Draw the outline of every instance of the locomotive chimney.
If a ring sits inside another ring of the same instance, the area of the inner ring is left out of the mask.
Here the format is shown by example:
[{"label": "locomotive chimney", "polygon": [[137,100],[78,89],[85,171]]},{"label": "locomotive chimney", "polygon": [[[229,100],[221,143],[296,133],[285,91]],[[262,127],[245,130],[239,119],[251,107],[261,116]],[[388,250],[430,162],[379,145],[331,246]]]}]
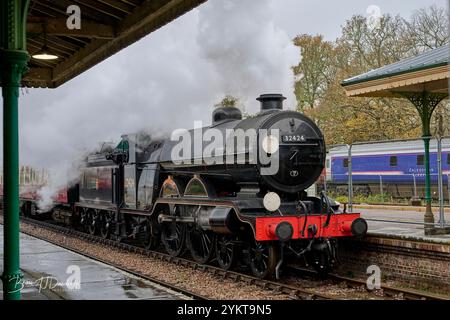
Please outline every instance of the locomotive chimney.
[{"label": "locomotive chimney", "polygon": [[260,101],[261,105],[261,111],[271,110],[275,109],[278,110],[282,110],[283,108],[283,102],[286,98],[281,94],[263,94],[255,100]]}]

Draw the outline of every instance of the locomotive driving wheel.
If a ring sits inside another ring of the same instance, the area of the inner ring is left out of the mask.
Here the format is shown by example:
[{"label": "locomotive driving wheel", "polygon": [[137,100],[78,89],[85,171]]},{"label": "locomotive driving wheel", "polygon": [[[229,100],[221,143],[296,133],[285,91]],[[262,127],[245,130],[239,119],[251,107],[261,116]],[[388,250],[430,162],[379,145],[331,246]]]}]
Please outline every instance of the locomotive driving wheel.
[{"label": "locomotive driving wheel", "polygon": [[187,244],[190,250],[192,258],[197,262],[201,264],[205,264],[209,262],[213,256],[214,252],[215,245],[215,234],[211,232],[205,231],[194,226],[189,230],[187,240]]},{"label": "locomotive driving wheel", "polygon": [[[161,240],[168,254],[175,257],[180,255],[184,252],[186,239],[186,224],[174,221],[172,222],[166,222],[162,224]],[[174,206],[170,205],[170,215],[180,216],[182,211],[179,206]],[[162,212],[163,214],[167,214],[167,212]]]},{"label": "locomotive driving wheel", "polygon": [[263,279],[264,278],[270,278],[274,273],[278,259],[278,255],[277,250],[274,244],[270,242],[266,242],[252,241],[249,252],[250,263],[250,267],[252,272],[255,277]]},{"label": "locomotive driving wheel", "polygon": [[99,220],[100,228],[100,234],[103,239],[105,239],[109,238],[111,231],[111,226],[110,222],[111,220],[110,213],[106,212],[102,212],[100,215]]},{"label": "locomotive driving wheel", "polygon": [[222,269],[229,270],[235,265],[237,257],[236,246],[231,237],[225,235],[221,235],[216,237],[215,249],[216,255],[216,259],[219,265]]},{"label": "locomotive driving wheel", "polygon": [[159,233],[157,228],[156,223],[153,218],[147,218],[145,222],[145,236],[143,242],[145,249],[150,250],[157,248],[159,244],[160,238],[160,233]]},{"label": "locomotive driving wheel", "polygon": [[97,233],[98,229],[97,227],[98,213],[94,210],[89,210],[87,213],[87,222],[86,220],[87,226],[87,231],[92,235],[98,234]]}]

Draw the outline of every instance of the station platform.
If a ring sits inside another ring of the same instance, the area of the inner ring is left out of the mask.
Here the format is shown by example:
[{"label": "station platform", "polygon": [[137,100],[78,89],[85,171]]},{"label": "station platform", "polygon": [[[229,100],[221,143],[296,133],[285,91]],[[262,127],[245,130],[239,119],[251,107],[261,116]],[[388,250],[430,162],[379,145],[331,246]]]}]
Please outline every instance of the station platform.
[{"label": "station platform", "polygon": [[[442,235],[433,235],[429,236],[424,234],[424,226],[421,224],[424,220],[424,211],[420,208],[415,209],[411,207],[401,208],[395,208],[387,206],[353,205],[353,212],[360,212],[362,217],[368,220],[368,232],[373,235],[377,235],[398,236],[403,238],[407,238],[411,240],[423,241],[439,243],[450,244],[450,234]],[[439,223],[439,217],[438,210],[433,209],[435,223]],[[450,212],[445,212],[445,220],[447,225],[450,225]],[[410,224],[409,222],[417,223],[415,224]]]},{"label": "station platform", "polygon": [[[39,239],[20,233],[21,270],[24,276],[22,280],[22,300],[29,300],[141,300],[183,300],[189,298],[181,294],[152,282],[137,277],[105,264],[90,259],[86,257]],[[0,225],[0,272],[3,273],[3,225]],[[0,300],[4,297],[0,286]]]}]

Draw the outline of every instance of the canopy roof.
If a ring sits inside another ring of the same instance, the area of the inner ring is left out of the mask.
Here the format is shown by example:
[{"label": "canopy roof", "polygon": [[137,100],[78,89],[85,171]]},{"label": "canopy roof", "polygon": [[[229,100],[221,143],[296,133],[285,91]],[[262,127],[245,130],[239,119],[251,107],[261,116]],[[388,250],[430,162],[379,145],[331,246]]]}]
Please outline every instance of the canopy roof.
[{"label": "canopy roof", "polygon": [[432,93],[448,93],[448,80],[450,77],[449,63],[450,59],[450,43],[441,47],[430,50],[424,53],[368,72],[343,81],[342,84],[348,96],[371,97],[394,97],[398,95],[398,92],[421,92],[426,91]]},{"label": "canopy roof", "polygon": [[[45,42],[50,52],[59,56],[58,60],[41,60],[31,59],[29,63],[30,70],[25,75],[22,82],[24,86],[33,87],[57,87],[119,51],[197,6],[207,0],[60,0],[56,1],[42,0],[30,0],[27,24],[27,49],[31,55],[41,50]],[[66,21],[69,16],[66,12],[69,5],[79,5],[81,13],[81,29],[69,30],[66,25]]]}]

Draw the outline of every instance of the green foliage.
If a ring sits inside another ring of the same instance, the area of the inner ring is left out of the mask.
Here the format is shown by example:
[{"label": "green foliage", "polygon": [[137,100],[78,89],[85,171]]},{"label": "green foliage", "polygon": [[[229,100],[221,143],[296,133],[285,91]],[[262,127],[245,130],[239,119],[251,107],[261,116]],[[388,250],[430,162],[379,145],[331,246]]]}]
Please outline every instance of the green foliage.
[{"label": "green foliage", "polygon": [[220,102],[215,104],[214,106],[215,108],[224,107],[235,107],[241,110],[242,114],[243,119],[250,118],[256,116],[256,114],[250,114],[246,112],[244,105],[240,102],[239,98],[230,95],[226,95]]},{"label": "green foliage", "polygon": [[226,95],[219,103],[215,104],[215,106],[216,108],[221,107],[239,107],[239,98],[230,95]]},{"label": "green foliage", "polygon": [[[354,194],[353,199],[353,203],[368,204],[376,204],[393,203],[394,199],[388,194],[363,195],[361,194]],[[330,197],[341,203],[347,203],[348,201],[348,197],[346,196],[341,195],[329,194]]]},{"label": "green foliage", "polygon": [[295,93],[298,103],[298,109],[302,110],[311,109],[317,106],[323,98],[328,86],[333,79],[334,65],[329,63],[332,59],[333,51],[333,47],[332,43],[323,40],[321,35],[316,36],[302,35],[294,38],[294,44],[300,47],[302,58],[311,63],[301,63],[293,69],[295,75],[298,79],[295,84]]}]

